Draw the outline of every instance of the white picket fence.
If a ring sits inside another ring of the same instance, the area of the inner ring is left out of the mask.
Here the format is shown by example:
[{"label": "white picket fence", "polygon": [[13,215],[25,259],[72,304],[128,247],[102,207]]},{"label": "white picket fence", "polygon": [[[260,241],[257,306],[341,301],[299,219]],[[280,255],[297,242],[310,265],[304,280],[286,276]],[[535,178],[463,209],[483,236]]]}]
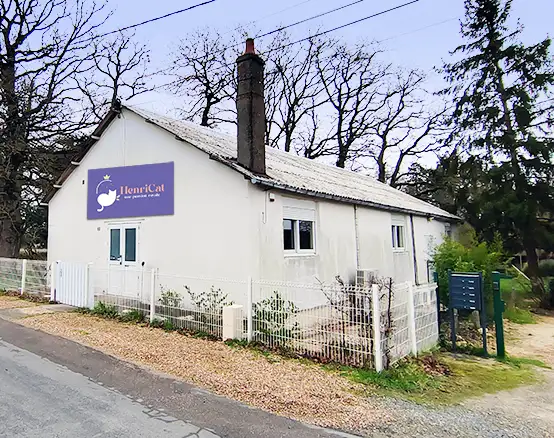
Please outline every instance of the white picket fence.
[{"label": "white picket fence", "polygon": [[[235,280],[197,277],[115,266],[104,268],[89,264],[56,262],[46,277],[45,289],[52,289],[52,300],[78,307],[92,307],[99,302],[115,307],[120,313],[132,311],[139,312],[151,321],[158,320],[177,328],[197,332],[204,332],[220,338],[242,338],[274,348],[286,350],[305,357],[357,366],[369,366],[380,370],[407,356],[432,348],[438,341],[436,284],[414,285],[410,283],[393,284],[391,292],[387,282],[362,287],[335,283],[323,284],[306,284],[247,279]],[[22,271],[14,268],[9,281],[20,284]],[[0,262],[0,275],[4,266]],[[15,267],[24,265],[15,263]]]}]

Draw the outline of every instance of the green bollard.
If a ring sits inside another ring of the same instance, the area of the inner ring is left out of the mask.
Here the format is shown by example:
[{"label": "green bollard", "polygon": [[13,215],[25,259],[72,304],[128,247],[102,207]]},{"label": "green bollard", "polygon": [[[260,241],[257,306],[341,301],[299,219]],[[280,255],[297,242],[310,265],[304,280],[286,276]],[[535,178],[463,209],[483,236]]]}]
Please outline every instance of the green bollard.
[{"label": "green bollard", "polygon": [[493,284],[494,313],[496,337],[497,357],[502,358],[506,357],[505,346],[503,324],[503,313],[505,309],[505,304],[501,297],[500,286],[500,272],[493,272],[492,276]]}]

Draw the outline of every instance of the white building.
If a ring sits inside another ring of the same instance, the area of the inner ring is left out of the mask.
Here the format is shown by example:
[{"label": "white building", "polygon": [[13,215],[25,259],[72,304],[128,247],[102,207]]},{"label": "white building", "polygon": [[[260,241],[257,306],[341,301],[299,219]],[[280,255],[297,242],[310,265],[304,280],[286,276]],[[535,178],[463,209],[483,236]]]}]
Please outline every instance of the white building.
[{"label": "white building", "polygon": [[397,281],[427,282],[430,252],[457,219],[449,213],[361,174],[323,164],[264,146],[262,62],[250,47],[239,60],[238,140],[215,131],[127,106],[111,110],[93,134],[86,152],[62,176],[49,196],[48,261],[61,260],[92,263],[102,267],[116,266],[147,269],[158,268],[160,272],[212,278],[244,279],[248,278],[312,283],[315,278],[327,282],[340,275],[343,280],[353,282],[358,269],[375,270],[382,276],[391,276]]}]

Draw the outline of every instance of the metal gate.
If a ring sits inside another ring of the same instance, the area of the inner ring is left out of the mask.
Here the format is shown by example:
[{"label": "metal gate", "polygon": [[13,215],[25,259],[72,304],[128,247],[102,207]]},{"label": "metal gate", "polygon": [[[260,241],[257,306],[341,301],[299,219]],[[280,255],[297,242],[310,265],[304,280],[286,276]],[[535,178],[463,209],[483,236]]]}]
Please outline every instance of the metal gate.
[{"label": "metal gate", "polygon": [[92,294],[89,294],[89,285],[90,281],[89,276],[89,268],[87,264],[58,261],[54,265],[54,276],[55,280],[54,289],[54,295],[53,299],[57,302],[77,307],[92,307],[93,303],[93,299]]}]

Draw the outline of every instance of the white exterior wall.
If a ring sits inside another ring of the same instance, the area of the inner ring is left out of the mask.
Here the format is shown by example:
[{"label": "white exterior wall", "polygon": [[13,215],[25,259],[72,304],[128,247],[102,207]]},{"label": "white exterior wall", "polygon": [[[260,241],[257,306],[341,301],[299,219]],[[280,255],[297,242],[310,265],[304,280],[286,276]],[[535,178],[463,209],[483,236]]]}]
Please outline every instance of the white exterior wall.
[{"label": "white exterior wall", "polygon": [[446,223],[435,219],[430,220],[423,217],[414,216],[414,221],[416,249],[418,268],[418,280],[420,283],[433,282],[432,278],[428,278],[428,271],[427,262],[432,260],[434,248],[443,242],[446,231]]},{"label": "white exterior wall", "polygon": [[[123,117],[115,120],[50,201],[48,251],[49,261],[58,260],[94,263],[96,267],[107,268],[109,264],[109,225],[138,223],[137,270],[144,260],[144,270],[159,269],[169,283],[171,275],[176,275],[217,279],[225,278],[244,281],[250,276],[257,279],[306,283],[313,283],[317,279],[330,284],[338,274],[345,282],[354,282],[357,268],[378,270],[380,276],[393,276],[396,282],[415,279],[410,215],[385,211],[275,191],[264,190],[246,180],[243,176],[222,164],[210,159],[206,154],[130,112],[124,111]],[[170,216],[101,220],[87,220],[87,169],[169,162],[173,160],[175,167],[175,214]],[[293,199],[306,200],[315,207],[315,255],[285,255],[283,248],[283,207]],[[415,238],[419,282],[427,282],[428,242],[441,243],[445,223],[414,216]],[[390,226],[400,220],[405,224],[405,251],[393,252]],[[176,277],[168,287],[183,288],[182,282]],[[244,284],[231,288],[244,296]],[[320,304],[316,298],[307,295],[304,301]],[[241,301],[238,296],[230,296],[237,302]]]},{"label": "white exterior wall", "polygon": [[[254,277],[270,280],[311,283],[317,280],[327,283],[333,282],[336,275],[348,282],[354,282],[357,269],[377,270],[379,275],[385,277],[393,277],[395,282],[415,281],[414,242],[409,214],[397,213],[319,199],[315,201],[311,198],[273,191],[264,192],[253,186],[251,188],[253,204],[261,206],[258,215],[261,219],[255,231],[260,234],[260,242],[254,250],[256,265]],[[285,217],[283,209],[290,199],[308,200],[315,203],[316,212],[315,237],[315,255],[287,255],[283,249],[283,235],[282,222]],[[418,282],[423,283],[427,282],[427,261],[432,257],[427,245],[423,247],[423,242],[441,243],[445,231],[444,223],[414,215],[413,220],[417,262]],[[391,232],[392,223],[404,225],[404,250],[393,250]],[[270,193],[276,198],[270,202]]]},{"label": "white exterior wall", "polygon": [[[109,262],[109,225],[120,223],[139,223],[137,256],[138,262],[145,262],[145,269],[159,268],[161,273],[225,278],[247,278],[251,254],[249,242],[245,242],[245,238],[250,235],[250,202],[248,198],[248,182],[236,172],[208,158],[206,154],[191,146],[176,140],[173,136],[132,113],[125,111],[124,118],[113,122],[52,199],[49,206],[49,222],[48,255],[49,261],[62,259],[80,262],[92,262],[97,266],[107,267]],[[87,169],[168,162],[175,162],[175,214],[170,216],[101,220],[87,220]]]},{"label": "white exterior wall", "polygon": [[[355,229],[354,224],[353,207],[349,205],[323,201],[297,196],[275,192],[263,192],[253,186],[253,189],[260,194],[259,204],[263,203],[265,197],[267,204],[266,223],[261,223],[259,244],[257,248],[258,276],[263,279],[294,282],[313,283],[316,278],[324,282],[332,282],[335,276],[339,275],[346,281],[354,280],[354,274],[351,267],[356,266]],[[283,249],[283,208],[291,199],[305,200],[315,203],[316,214],[315,219],[315,254],[286,255]],[[269,193],[275,194],[275,201],[269,201]]]}]

